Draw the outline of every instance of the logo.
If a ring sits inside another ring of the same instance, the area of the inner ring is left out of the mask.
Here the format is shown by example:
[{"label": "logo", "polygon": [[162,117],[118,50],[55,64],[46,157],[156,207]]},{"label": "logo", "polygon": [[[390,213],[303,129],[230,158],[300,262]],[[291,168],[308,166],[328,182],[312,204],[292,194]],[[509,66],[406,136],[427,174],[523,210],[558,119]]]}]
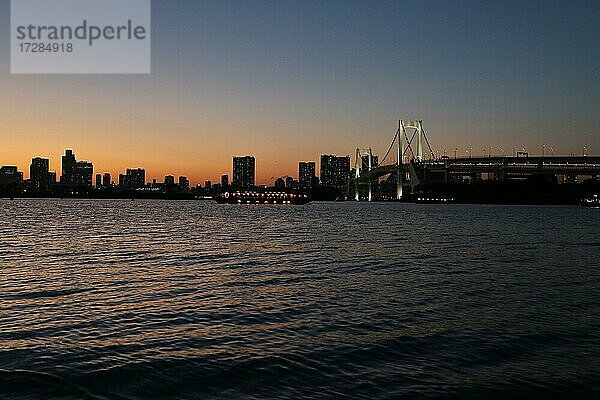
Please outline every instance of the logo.
[{"label": "logo", "polygon": [[11,0],[11,74],[147,74],[151,72],[151,0]]}]

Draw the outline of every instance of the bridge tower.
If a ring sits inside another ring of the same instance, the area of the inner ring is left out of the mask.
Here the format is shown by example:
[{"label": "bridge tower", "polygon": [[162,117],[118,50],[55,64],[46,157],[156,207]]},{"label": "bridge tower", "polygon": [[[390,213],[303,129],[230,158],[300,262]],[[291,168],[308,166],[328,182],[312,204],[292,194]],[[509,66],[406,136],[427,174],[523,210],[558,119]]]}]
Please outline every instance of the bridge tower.
[{"label": "bridge tower", "polygon": [[[412,152],[411,142],[416,138],[416,155],[413,151],[413,155],[418,162],[422,161],[424,157],[423,156],[424,141],[428,140],[425,138],[424,130],[422,124],[422,120],[400,120],[400,131],[401,137],[406,139]],[[408,141],[407,129],[414,129],[415,131],[413,134],[412,138]]]},{"label": "bridge tower", "polygon": [[396,134],[397,144],[397,159],[396,163],[397,167],[397,200],[400,201],[403,195],[403,157],[404,153],[403,138],[406,135],[402,120],[399,120],[399,126],[398,130]]},{"label": "bridge tower", "polygon": [[[421,120],[399,120],[398,128],[383,158],[379,160],[378,165],[373,165],[373,158],[371,148],[357,148],[356,150],[354,183],[355,181],[355,200],[360,200],[358,185],[368,185],[369,193],[368,198],[370,202],[372,198],[372,184],[371,180],[395,172],[397,173],[397,199],[400,200],[403,195],[403,181],[407,172],[403,161],[405,156],[410,154],[411,158],[407,168],[410,175],[410,182],[413,189],[418,185],[419,179],[417,171],[420,167],[416,164],[421,164],[424,160],[424,154],[425,146],[427,146],[430,158],[434,160],[435,156],[424,130]],[[388,165],[384,164],[389,155],[393,153],[394,145],[396,145],[397,155],[395,163],[390,159]],[[362,158],[368,155],[368,168],[362,168]],[[412,135],[409,139],[408,130],[411,130]]]},{"label": "bridge tower", "polygon": [[[400,120],[398,130],[395,139],[397,142],[397,177],[397,199],[400,200],[403,194],[403,158],[406,152],[410,151],[414,160],[420,162],[424,160],[424,148],[426,143],[429,150],[431,157],[434,158],[434,154],[423,128],[422,120]],[[414,129],[413,133],[410,139],[409,139],[407,131],[409,129]],[[413,141],[416,141],[415,147],[413,150]],[[411,180],[416,177],[411,175]]]},{"label": "bridge tower", "polygon": [[[367,172],[374,168],[373,161],[372,148],[357,148],[355,155],[355,164],[354,168],[355,170],[355,200],[358,201],[360,200],[358,184],[358,178],[360,178],[363,168],[363,161],[362,163],[363,156],[367,156],[368,162],[367,168]],[[368,201],[372,201],[372,183],[370,179],[368,182]]]}]

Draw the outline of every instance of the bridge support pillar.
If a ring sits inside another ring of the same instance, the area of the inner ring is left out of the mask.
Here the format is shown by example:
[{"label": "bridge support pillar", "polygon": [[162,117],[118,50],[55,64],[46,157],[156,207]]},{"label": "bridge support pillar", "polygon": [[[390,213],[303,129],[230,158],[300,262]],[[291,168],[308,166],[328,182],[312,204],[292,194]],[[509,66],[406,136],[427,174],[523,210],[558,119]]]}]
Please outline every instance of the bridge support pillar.
[{"label": "bridge support pillar", "polygon": [[403,163],[402,156],[403,158],[403,138],[405,134],[405,130],[401,119],[399,122],[399,126],[397,140],[397,200],[400,201],[403,195],[403,173],[402,169]]},{"label": "bridge support pillar", "polygon": [[[354,193],[355,201],[360,201],[359,180],[363,172],[367,173],[376,167],[373,163],[373,157],[371,148],[357,148],[355,155],[355,189]],[[372,182],[369,178],[368,183],[368,196],[367,198],[369,202],[372,201]],[[366,166],[363,162],[363,155],[367,157],[367,161]]]},{"label": "bridge support pillar", "polygon": [[419,162],[423,160],[423,146],[424,134],[422,125],[421,121],[418,122],[417,133],[417,159]]}]

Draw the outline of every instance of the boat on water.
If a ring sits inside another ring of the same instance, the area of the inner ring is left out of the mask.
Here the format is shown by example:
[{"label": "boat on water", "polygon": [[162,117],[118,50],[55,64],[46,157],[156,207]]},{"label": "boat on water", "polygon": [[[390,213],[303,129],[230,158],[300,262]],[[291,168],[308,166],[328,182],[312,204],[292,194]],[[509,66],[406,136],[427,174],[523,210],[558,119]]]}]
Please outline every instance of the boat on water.
[{"label": "boat on water", "polygon": [[422,196],[420,196],[415,199],[415,203],[420,204],[452,204],[456,202],[456,199],[452,197],[429,196],[426,195]]},{"label": "boat on water", "polygon": [[213,198],[220,204],[279,204],[300,205],[309,203],[311,200],[310,195],[305,194],[278,192],[266,192],[244,191],[234,191],[230,192],[224,192],[217,195]]},{"label": "boat on water", "polygon": [[595,195],[591,195],[582,199],[581,201],[581,205],[587,207],[595,207],[600,208],[600,195],[596,194]]}]

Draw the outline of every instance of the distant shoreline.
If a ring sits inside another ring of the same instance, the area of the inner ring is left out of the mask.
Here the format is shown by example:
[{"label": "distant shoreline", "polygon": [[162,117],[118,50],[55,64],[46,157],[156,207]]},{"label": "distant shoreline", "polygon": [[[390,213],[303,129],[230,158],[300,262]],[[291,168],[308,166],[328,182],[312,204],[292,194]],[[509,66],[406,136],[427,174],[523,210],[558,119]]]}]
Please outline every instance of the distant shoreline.
[{"label": "distant shoreline", "polygon": [[[364,201],[357,201],[350,199],[341,201],[327,200],[315,200],[311,203],[345,203],[376,204],[397,203],[421,205],[502,205],[545,206],[581,206],[581,200],[560,202],[556,201],[534,202],[536,201],[478,201],[472,201],[444,200],[436,198],[422,201],[406,200],[374,200],[370,202]],[[0,200],[6,200],[10,201],[15,200],[105,200],[128,201],[148,200],[151,201],[180,201],[191,202],[195,201],[204,202],[212,202],[217,203],[213,198],[175,197],[111,197],[89,196],[67,196],[63,197],[55,196],[16,196],[14,197],[0,196]]]}]

